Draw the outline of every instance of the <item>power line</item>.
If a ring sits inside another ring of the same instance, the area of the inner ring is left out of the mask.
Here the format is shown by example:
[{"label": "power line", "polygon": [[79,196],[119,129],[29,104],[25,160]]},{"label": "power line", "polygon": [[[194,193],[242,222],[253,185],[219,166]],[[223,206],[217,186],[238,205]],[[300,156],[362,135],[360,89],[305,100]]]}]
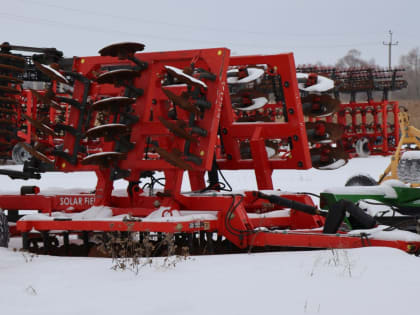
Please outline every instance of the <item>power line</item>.
[{"label": "power line", "polygon": [[[20,0],[18,1],[35,4],[39,6],[49,7],[66,11],[71,11],[89,15],[106,17],[126,21],[133,21],[138,23],[142,23],[158,25],[165,25],[171,27],[178,27],[193,30],[202,30],[221,33],[238,33],[250,35],[261,35],[289,37],[302,37],[306,38],[315,36],[324,37],[339,37],[352,35],[355,33],[328,33],[324,32],[320,33],[293,33],[290,29],[285,33],[261,31],[224,27],[218,27],[202,25],[190,25],[182,23],[173,23],[154,19],[152,20],[141,17],[135,17],[108,13],[95,10],[89,10],[60,5],[53,3],[48,3],[36,0]],[[368,33],[369,34],[377,34],[376,32]],[[367,34],[365,31],[363,34]]]},{"label": "power line", "polygon": [[[7,13],[0,13],[0,16],[6,19],[19,20],[29,24],[41,26],[45,25],[50,27],[53,26],[56,28],[65,28],[75,30],[75,29],[103,34],[108,34],[112,33],[125,36],[131,36],[151,38],[153,39],[165,41],[179,41],[193,43],[202,43],[213,45],[223,46],[222,41],[215,41],[199,39],[193,39],[170,36],[163,36],[152,34],[124,31],[94,26],[87,26],[79,23],[77,24],[36,17],[19,15]],[[377,45],[377,42],[361,42],[363,43],[344,44],[322,45],[310,45],[290,44],[286,46],[267,46],[258,44],[257,48],[262,49],[279,50],[290,49],[295,50],[296,48],[303,49],[316,49],[335,48],[344,47],[367,46],[372,46]],[[229,46],[251,48],[256,48],[256,46],[248,43],[233,42],[229,40],[229,43],[224,43],[225,44],[229,44]]]},{"label": "power line", "polygon": [[398,45],[398,41],[394,43],[392,41],[392,34],[393,34],[391,30],[389,30],[389,33],[390,39],[388,43],[384,42],[383,41],[383,45],[388,46],[388,55],[389,69],[391,69],[391,52],[392,46],[396,46]]}]

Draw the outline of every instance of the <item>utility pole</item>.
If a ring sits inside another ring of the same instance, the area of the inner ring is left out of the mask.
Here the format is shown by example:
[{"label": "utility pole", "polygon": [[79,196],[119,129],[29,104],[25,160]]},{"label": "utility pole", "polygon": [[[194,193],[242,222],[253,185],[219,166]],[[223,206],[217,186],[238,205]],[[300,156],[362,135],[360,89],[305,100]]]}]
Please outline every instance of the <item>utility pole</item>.
[{"label": "utility pole", "polygon": [[391,30],[389,30],[389,33],[390,39],[388,43],[384,42],[383,41],[383,45],[389,46],[388,47],[388,55],[389,69],[391,69],[391,50],[392,46],[394,46],[398,45],[398,41],[394,43],[392,41],[392,34],[393,34]]}]

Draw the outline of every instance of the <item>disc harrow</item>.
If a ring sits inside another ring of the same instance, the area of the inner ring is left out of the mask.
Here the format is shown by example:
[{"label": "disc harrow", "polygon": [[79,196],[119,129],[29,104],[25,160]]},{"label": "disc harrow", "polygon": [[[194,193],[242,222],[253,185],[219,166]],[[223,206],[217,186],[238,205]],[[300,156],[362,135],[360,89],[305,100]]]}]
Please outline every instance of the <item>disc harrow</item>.
[{"label": "disc harrow", "polygon": [[19,74],[25,71],[25,60],[23,57],[11,53],[9,48],[6,44],[2,44],[0,51],[0,158],[5,160],[10,158],[13,146],[19,141],[18,132],[18,116],[19,104],[14,97],[22,91],[21,85],[22,81],[18,78]]},{"label": "disc harrow", "polygon": [[[0,207],[11,213],[26,209],[39,210],[38,214],[24,216],[15,225],[22,237],[24,248],[44,253],[75,255],[95,255],[98,251],[98,240],[103,245],[109,244],[109,239],[145,241],[156,248],[151,255],[159,255],[165,248],[163,241],[171,240],[178,248],[187,247],[193,254],[235,252],[284,248],[349,248],[369,245],[394,247],[414,253],[420,248],[420,238],[413,236],[410,241],[401,240],[398,233],[389,233],[388,239],[370,237],[367,245],[363,237],[368,229],[376,228],[374,220],[362,215],[356,206],[345,204],[331,205],[332,213],[317,208],[309,196],[273,190],[272,173],[277,169],[335,168],[347,161],[347,153],[333,143],[343,135],[343,128],[328,121],[304,122],[304,112],[316,117],[332,117],[337,108],[337,97],[330,96],[331,80],[319,75],[296,76],[293,54],[260,56],[231,56],[228,49],[220,48],[150,53],[141,52],[145,45],[138,43],[121,43],[108,46],[99,51],[100,56],[75,57],[70,68],[66,62],[45,55],[34,59],[34,67],[48,80],[45,88],[26,91],[28,99],[41,104],[51,112],[43,117],[30,106],[20,116],[32,130],[27,135],[30,139],[21,146],[32,155],[24,164],[23,171],[0,170],[2,174],[21,179],[38,178],[46,171],[67,172],[94,171],[97,177],[97,185],[93,191],[63,194],[45,194],[36,187],[22,187],[20,195],[0,195]],[[222,181],[221,170],[254,170],[258,191],[233,192],[229,184]],[[363,232],[339,230],[341,216],[347,213]],[[127,185],[126,194],[114,193],[115,180],[123,180]],[[84,244],[81,250],[70,243],[72,234],[79,235]],[[186,170],[189,178],[191,192],[180,192]],[[6,103],[19,104],[15,99],[5,94]]]},{"label": "disc harrow", "polygon": [[[305,66],[298,66],[298,75],[309,75],[325,76],[334,82],[334,88],[329,90],[325,96],[330,97],[334,96],[337,100],[341,96],[349,98],[349,103],[342,103],[338,101],[332,115],[321,119],[317,117],[311,117],[309,121],[323,120],[329,123],[336,123],[344,127],[344,132],[339,142],[341,147],[351,156],[367,156],[371,154],[389,155],[395,151],[399,136],[399,127],[398,120],[399,106],[398,102],[388,100],[388,92],[399,90],[406,87],[407,83],[402,76],[404,69],[382,69],[370,67],[344,69],[331,67]],[[382,92],[382,100],[376,102],[373,97]],[[367,101],[358,101],[357,98],[361,93]]]}]

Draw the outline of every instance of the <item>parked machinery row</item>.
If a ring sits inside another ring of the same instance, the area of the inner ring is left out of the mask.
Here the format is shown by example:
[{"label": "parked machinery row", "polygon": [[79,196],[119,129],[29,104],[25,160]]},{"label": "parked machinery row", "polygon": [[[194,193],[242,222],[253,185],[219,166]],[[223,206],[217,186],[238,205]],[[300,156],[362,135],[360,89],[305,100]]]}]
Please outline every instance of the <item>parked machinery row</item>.
[{"label": "parked machinery row", "polygon": [[[70,255],[69,234],[82,235],[87,251],[93,247],[93,236],[121,232],[141,240],[148,238],[158,242],[166,233],[179,247],[188,246],[192,252],[224,252],[231,249],[243,250],[285,247],[322,248],[345,248],[371,245],[396,247],[409,252],[417,252],[420,247],[420,238],[413,234],[409,241],[401,237],[403,231],[387,231],[387,238],[366,237],[366,229],[376,228],[376,221],[353,206],[332,204],[329,212],[318,209],[308,195],[274,190],[271,176],[276,169],[305,169],[345,163],[346,157],[340,148],[321,143],[328,138],[317,125],[308,133],[303,115],[318,117],[331,115],[337,106],[337,99],[324,93],[331,88],[331,80],[321,76],[314,79],[311,75],[296,76],[293,54],[231,57],[229,49],[221,48],[169,52],[143,53],[144,45],[137,43],[120,43],[100,49],[99,56],[73,58],[71,70],[47,62],[36,64],[37,69],[50,78],[51,83],[42,102],[51,108],[65,108],[64,119],[28,119],[40,137],[47,138],[62,133],[62,141],[42,146],[32,143],[23,146],[32,155],[24,163],[22,171],[1,170],[2,174],[21,179],[38,178],[46,171],[67,172],[94,171],[98,179],[95,190],[63,194],[45,194],[35,186],[23,187],[20,195],[0,195],[0,207],[11,213],[21,210],[39,210],[38,214],[23,216],[15,227],[22,235],[24,249],[34,248],[39,239],[45,252],[55,252],[57,245]],[[221,170],[254,170],[258,191],[235,192],[222,179]],[[343,213],[348,213],[356,230],[352,232],[342,229]],[[113,191],[115,180],[122,180],[127,184],[125,193]],[[189,176],[190,192],[181,192],[185,170]],[[69,89],[62,93],[53,87],[57,84],[67,85]],[[309,149],[308,136],[321,146]],[[57,236],[63,237],[63,246],[52,240]],[[336,136],[327,125],[329,138]],[[306,88],[307,96],[299,95]]]}]

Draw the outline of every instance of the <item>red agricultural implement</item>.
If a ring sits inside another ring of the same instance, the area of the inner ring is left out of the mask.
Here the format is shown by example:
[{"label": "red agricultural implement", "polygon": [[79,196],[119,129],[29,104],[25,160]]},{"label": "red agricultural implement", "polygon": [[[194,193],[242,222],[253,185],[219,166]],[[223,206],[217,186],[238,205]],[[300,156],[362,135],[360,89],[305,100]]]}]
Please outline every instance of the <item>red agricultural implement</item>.
[{"label": "red agricultural implement", "polygon": [[[413,233],[400,231],[387,231],[376,237],[366,232],[375,227],[375,221],[357,207],[341,203],[332,205],[329,213],[318,209],[308,195],[274,191],[271,175],[275,169],[309,169],[315,160],[309,150],[303,114],[306,107],[301,102],[292,54],[230,57],[230,51],[224,48],[148,53],[139,53],[145,46],[134,43],[123,43],[102,48],[100,56],[74,58],[71,71],[62,71],[43,65],[44,73],[54,81],[68,80],[73,92],[70,98],[52,94],[48,99],[67,104],[68,116],[64,122],[45,121],[33,124],[39,132],[46,133],[45,128],[64,131],[63,142],[46,151],[33,145],[28,148],[32,156],[24,165],[23,171],[1,170],[12,178],[39,178],[44,171],[68,172],[94,171],[98,179],[95,191],[75,194],[46,195],[36,187],[22,187],[20,195],[0,195],[0,207],[11,213],[18,210],[39,210],[38,214],[28,215],[17,221],[17,229],[22,235],[24,249],[33,248],[40,235],[46,253],[59,244],[52,240],[54,236],[62,236],[64,251],[72,255],[69,234],[82,235],[87,251],[93,244],[89,242],[95,234],[116,233],[135,235],[137,240],[150,239],[161,240],[165,234],[170,235],[178,247],[188,246],[191,253],[218,252],[288,247],[293,248],[348,248],[366,246],[389,246],[416,253],[420,247],[420,238]],[[234,192],[218,179],[222,170],[245,170],[254,170],[259,191]],[[339,229],[345,212],[350,214],[354,227],[364,229],[349,232]],[[113,193],[114,180],[123,179],[127,184],[126,195]],[[188,173],[191,192],[181,192],[184,171]],[[329,100],[304,103],[323,105],[333,103]],[[323,164],[323,154],[319,153],[315,161]],[[88,150],[91,143],[95,144],[95,152]]]},{"label": "red agricultural implement", "polygon": [[[340,103],[335,113],[325,118],[310,118],[309,121],[324,121],[342,126],[342,131],[336,141],[341,148],[351,156],[384,155],[390,155],[395,152],[399,137],[399,126],[398,121],[399,105],[398,101],[388,101],[389,92],[405,88],[408,84],[402,77],[403,69],[379,69],[371,67],[343,69],[330,67],[300,66],[296,69],[300,74],[310,73],[314,76],[324,76],[334,81],[334,87],[326,93],[334,95],[336,99],[348,97],[348,103]],[[357,96],[363,94],[363,101],[357,100]]]}]

